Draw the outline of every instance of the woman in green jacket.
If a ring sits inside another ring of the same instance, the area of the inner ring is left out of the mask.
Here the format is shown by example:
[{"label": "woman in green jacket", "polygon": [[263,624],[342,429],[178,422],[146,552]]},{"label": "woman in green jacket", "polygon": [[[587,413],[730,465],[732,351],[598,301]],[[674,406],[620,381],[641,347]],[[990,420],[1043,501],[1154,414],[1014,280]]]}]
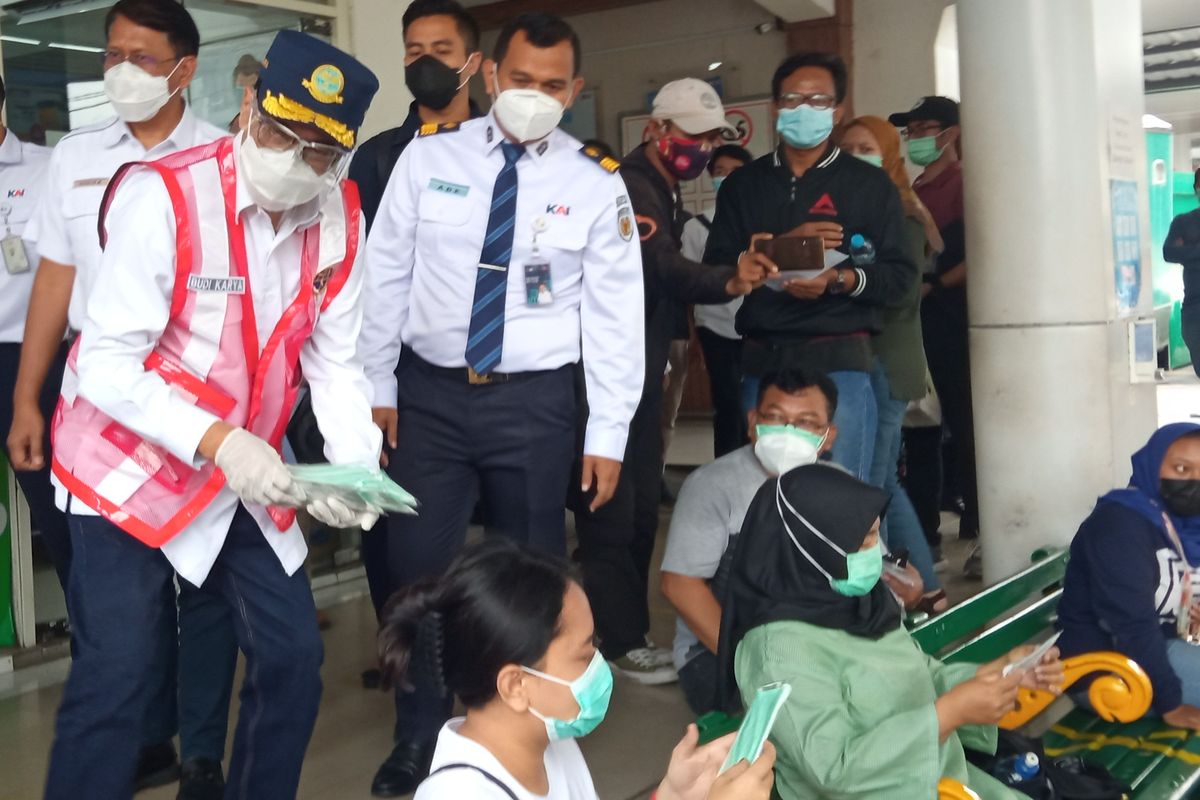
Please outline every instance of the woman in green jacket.
[{"label": "woman in green jacket", "polygon": [[950,777],[965,783],[986,800],[1009,800],[1022,796],[966,762],[964,745],[993,754],[997,740],[996,722],[1014,707],[1019,685],[1053,690],[1063,679],[1056,649],[1034,669],[1002,676],[1003,667],[1029,653],[1031,648],[1018,648],[1003,659],[984,665],[946,665],[922,653],[901,624],[901,605],[879,579],[883,564],[878,535],[879,519],[886,507],[887,494],[835,468],[819,464],[801,467],[763,485],[751,505],[736,544],[729,586],[724,600],[719,653],[728,700],[749,702],[758,686],[777,681],[791,684],[792,692],[770,736],[777,749],[776,787],[783,800],[834,799],[933,800],[939,778]]}]

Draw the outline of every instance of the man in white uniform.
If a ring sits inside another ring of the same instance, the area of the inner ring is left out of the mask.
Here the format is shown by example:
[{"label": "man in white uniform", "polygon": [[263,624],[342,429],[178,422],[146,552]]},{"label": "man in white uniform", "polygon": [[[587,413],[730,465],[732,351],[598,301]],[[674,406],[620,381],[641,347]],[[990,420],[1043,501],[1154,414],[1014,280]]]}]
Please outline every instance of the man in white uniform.
[{"label": "man in white uniform", "polygon": [[365,379],[355,357],[362,281],[358,257],[363,228],[355,189],[339,180],[377,82],[368,69],[334,47],[300,33],[284,30],[271,45],[257,93],[247,92],[240,135],[119,170],[106,191],[99,226],[107,241],[80,338],[72,352],[54,425],[54,475],[70,493],[69,524],[76,554],[67,599],[80,644],[60,707],[46,797],[127,797],[132,791],[137,729],[148,698],[139,690],[165,637],[160,621],[172,613],[168,595],[175,577],[229,606],[248,668],[225,797],[293,798],[319,703],[322,650],[310,588],[301,567],[306,551],[293,510],[299,505],[333,528],[374,522],[334,501],[305,501],[278,453],[303,373],[333,463],[377,464],[380,435],[371,420]]},{"label": "man in white uniform", "polygon": [[[111,176],[123,163],[157,158],[226,136],[225,131],[196,118],[182,97],[196,72],[199,34],[194,21],[179,3],[168,0],[119,0],[106,15],[105,94],[119,116],[65,135],[51,154],[44,194],[25,234],[38,244],[40,260],[30,300],[13,400],[12,428],[6,430],[14,469],[50,471],[46,419],[38,401],[43,394],[57,397],[61,381],[63,339],[68,330],[77,333],[83,327],[86,302],[94,286],[101,255],[97,221],[101,200]],[[145,688],[149,696],[136,783],[138,789],[170,782],[181,774],[172,738],[179,731],[184,765],[184,798],[199,800],[220,798],[229,701],[236,658],[236,642],[227,608],[182,586],[178,614],[179,644],[165,641],[163,651],[155,655],[155,679]],[[165,632],[177,630],[174,614],[160,620]],[[56,489],[58,507],[65,507],[66,494],[60,485]],[[176,648],[180,650],[177,693]]]}]

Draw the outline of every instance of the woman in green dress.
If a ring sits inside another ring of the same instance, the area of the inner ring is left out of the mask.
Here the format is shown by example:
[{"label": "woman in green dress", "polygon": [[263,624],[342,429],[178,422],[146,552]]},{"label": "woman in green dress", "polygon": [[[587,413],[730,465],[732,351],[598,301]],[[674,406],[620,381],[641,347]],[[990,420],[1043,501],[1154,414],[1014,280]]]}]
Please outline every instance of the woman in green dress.
[{"label": "woman in green dress", "polygon": [[834,799],[933,800],[942,776],[962,781],[986,800],[1009,800],[1024,797],[966,762],[964,746],[994,754],[998,720],[1014,707],[1018,686],[1055,690],[1064,677],[1055,649],[1034,669],[1003,676],[1003,668],[1032,651],[1021,647],[996,662],[983,665],[947,665],[922,653],[903,626],[899,602],[879,579],[883,561],[878,539],[879,517],[886,508],[887,494],[835,468],[819,464],[797,468],[761,487],[748,511],[733,557],[732,572],[724,603],[719,646],[726,700],[749,702],[758,686],[780,680],[793,688],[770,736],[777,749],[776,788],[783,800]]}]

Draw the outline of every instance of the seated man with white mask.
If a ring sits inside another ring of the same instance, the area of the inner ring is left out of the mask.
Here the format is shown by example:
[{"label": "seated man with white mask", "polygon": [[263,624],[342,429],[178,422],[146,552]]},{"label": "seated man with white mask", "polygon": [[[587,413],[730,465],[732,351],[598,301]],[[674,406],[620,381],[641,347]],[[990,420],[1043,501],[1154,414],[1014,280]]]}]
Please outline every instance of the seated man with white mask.
[{"label": "seated man with white mask", "polygon": [[[681,687],[691,708],[699,715],[716,708],[717,648],[722,610],[719,600],[728,576],[728,553],[741,528],[748,507],[764,481],[802,465],[816,462],[831,451],[838,432],[832,421],[838,404],[837,386],[823,373],[792,370],[765,375],[760,386],[756,408],[747,414],[750,443],[698,469],[683,483],[673,512],[662,568],[661,590],[679,614],[673,653]],[[888,576],[884,578],[897,592],[901,586]],[[910,592],[906,585],[901,593],[907,604]],[[920,598],[920,583],[917,579],[916,598]]]}]

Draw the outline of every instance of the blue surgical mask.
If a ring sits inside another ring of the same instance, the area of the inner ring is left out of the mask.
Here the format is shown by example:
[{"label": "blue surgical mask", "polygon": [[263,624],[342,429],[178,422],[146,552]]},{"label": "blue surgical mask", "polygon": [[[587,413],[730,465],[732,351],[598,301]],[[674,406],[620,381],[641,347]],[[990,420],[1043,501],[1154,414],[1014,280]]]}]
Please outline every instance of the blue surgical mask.
[{"label": "blue surgical mask", "polygon": [[855,157],[878,168],[882,168],[883,164],[883,157],[879,154],[854,154]]},{"label": "blue surgical mask", "polygon": [[818,109],[803,104],[794,109],[779,109],[775,129],[788,145],[802,149],[814,148],[829,138],[834,126],[834,109]]},{"label": "blue surgical mask", "polygon": [[545,716],[532,708],[528,710],[544,723],[550,741],[584,737],[593,731],[603,720],[607,712],[613,687],[611,668],[597,649],[590,664],[581,676],[572,682],[523,666],[522,670],[537,677],[569,687],[580,711],[573,720],[562,720]]},{"label": "blue surgical mask", "polygon": [[719,192],[721,186],[724,181],[726,176],[716,176],[712,178],[712,182],[714,193]]}]

